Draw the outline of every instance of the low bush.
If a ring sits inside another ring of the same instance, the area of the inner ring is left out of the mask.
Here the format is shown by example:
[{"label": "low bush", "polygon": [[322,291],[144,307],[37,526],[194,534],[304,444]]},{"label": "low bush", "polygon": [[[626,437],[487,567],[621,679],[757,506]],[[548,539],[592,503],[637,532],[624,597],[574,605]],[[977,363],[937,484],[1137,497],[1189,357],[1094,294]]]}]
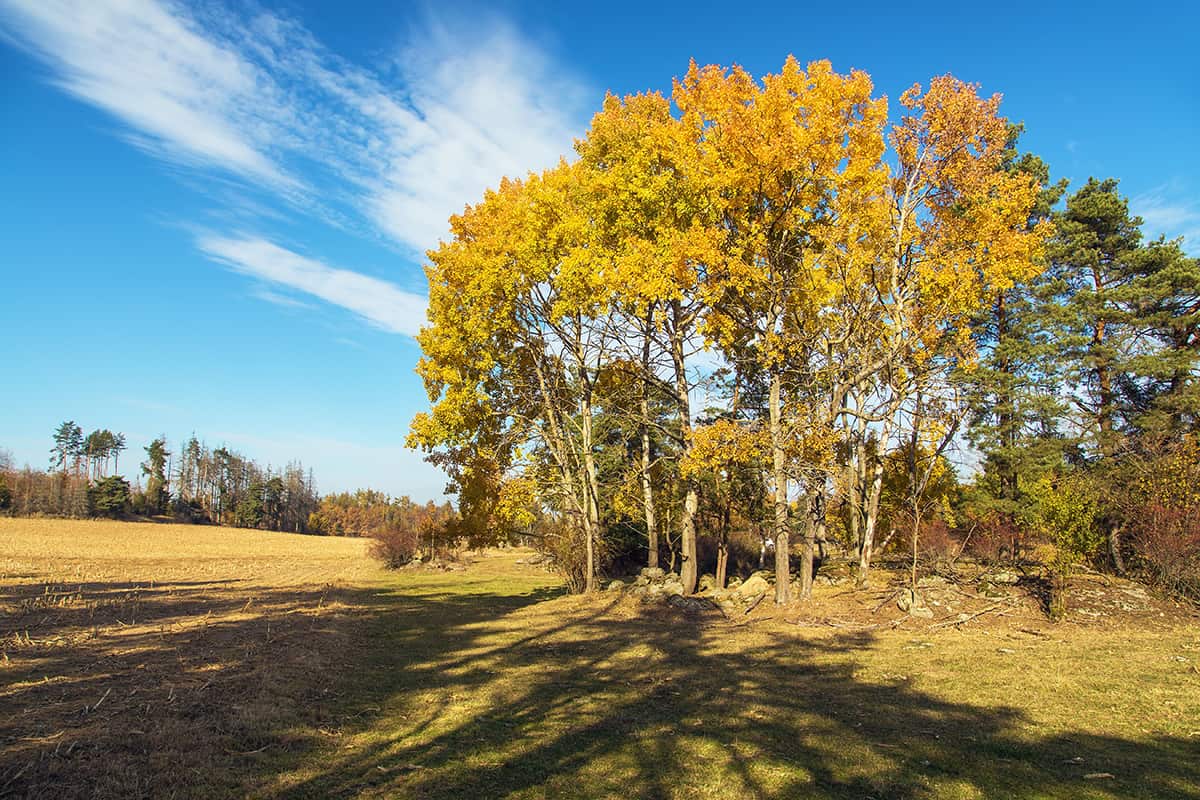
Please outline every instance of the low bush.
[{"label": "low bush", "polygon": [[1157,503],[1145,505],[1134,520],[1131,541],[1138,566],[1152,585],[1170,594],[1200,603],[1200,519],[1196,509],[1172,507]]},{"label": "low bush", "polygon": [[381,561],[390,569],[396,569],[404,566],[413,560],[420,546],[420,537],[418,532],[411,528],[389,528],[376,531],[372,534],[373,542],[370,549],[371,555]]},{"label": "low bush", "polygon": [[992,512],[970,521],[964,534],[966,553],[986,564],[1008,563],[1019,561],[1030,547],[1030,538],[1027,532],[1007,515],[996,512]]}]

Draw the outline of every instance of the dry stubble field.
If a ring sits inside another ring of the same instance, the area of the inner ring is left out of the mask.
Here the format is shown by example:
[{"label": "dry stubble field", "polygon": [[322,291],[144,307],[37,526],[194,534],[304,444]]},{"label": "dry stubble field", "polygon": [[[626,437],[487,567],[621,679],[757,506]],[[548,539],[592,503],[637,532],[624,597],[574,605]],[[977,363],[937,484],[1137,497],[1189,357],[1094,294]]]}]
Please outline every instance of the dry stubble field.
[{"label": "dry stubble field", "polygon": [[[1200,626],[1193,614],[1158,612],[1151,618],[1082,618],[1055,626],[1028,614],[942,627],[901,619],[892,605],[873,612],[879,595],[823,587],[814,606],[777,611],[764,607],[739,620],[645,605],[618,595],[564,597],[556,580],[513,551],[489,553],[461,572],[382,571],[366,556],[364,541],[175,525],[0,519],[0,797],[595,797],[1030,798],[1200,797]],[[873,613],[881,624],[837,625],[833,619],[867,619]]]}]

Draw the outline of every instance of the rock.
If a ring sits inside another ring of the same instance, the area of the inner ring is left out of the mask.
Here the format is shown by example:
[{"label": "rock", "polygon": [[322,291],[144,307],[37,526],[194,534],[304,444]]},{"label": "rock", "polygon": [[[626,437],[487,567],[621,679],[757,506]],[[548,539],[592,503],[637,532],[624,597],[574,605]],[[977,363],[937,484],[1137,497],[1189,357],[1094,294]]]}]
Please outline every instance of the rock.
[{"label": "rock", "polygon": [[1008,571],[1001,571],[988,576],[987,579],[990,583],[1005,585],[1013,585],[1019,582],[1020,576],[1015,573]]},{"label": "rock", "polygon": [[991,598],[1004,598],[1009,596],[1009,592],[1000,586],[994,584],[987,580],[983,580],[979,585],[979,592],[986,597]]},{"label": "rock", "polygon": [[667,604],[678,609],[690,612],[699,612],[711,610],[716,606],[705,598],[693,597],[686,597],[678,595],[672,595],[667,598]]},{"label": "rock", "polygon": [[650,580],[660,580],[665,577],[666,573],[662,568],[654,567],[652,568],[648,567],[641,570],[640,575]]},{"label": "rock", "polygon": [[619,591],[623,589],[625,585],[624,581],[617,579],[610,582],[607,587],[607,590],[611,592],[615,591]]},{"label": "rock", "polygon": [[705,574],[698,579],[698,590],[701,592],[710,591],[717,588],[715,575]]},{"label": "rock", "polygon": [[924,601],[920,594],[915,593],[910,589],[904,589],[897,600],[897,605],[899,609],[908,613],[912,616],[927,619],[933,618],[934,614],[932,610],[926,606]]},{"label": "rock", "polygon": [[770,587],[767,581],[758,572],[749,578],[737,588],[737,594],[744,598],[755,597],[766,593]]}]

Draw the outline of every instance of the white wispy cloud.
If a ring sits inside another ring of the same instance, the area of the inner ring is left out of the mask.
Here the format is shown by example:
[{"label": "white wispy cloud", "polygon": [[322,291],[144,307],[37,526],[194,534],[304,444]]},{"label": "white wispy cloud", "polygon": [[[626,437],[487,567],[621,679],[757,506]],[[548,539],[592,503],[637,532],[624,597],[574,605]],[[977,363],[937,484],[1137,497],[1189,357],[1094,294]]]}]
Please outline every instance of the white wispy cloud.
[{"label": "white wispy cloud", "polygon": [[283,308],[300,309],[309,309],[313,308],[312,304],[303,301],[291,296],[260,287],[251,293],[256,298]]},{"label": "white wispy cloud", "polygon": [[1130,202],[1132,212],[1144,219],[1144,231],[1151,236],[1163,235],[1170,239],[1182,236],[1184,250],[1191,255],[1200,255],[1200,203],[1186,193],[1178,182],[1170,182],[1133,197]]},{"label": "white wispy cloud", "polygon": [[550,166],[571,150],[573,136],[582,128],[585,89],[510,26],[498,21],[455,30],[429,19],[373,69],[332,53],[296,22],[266,12],[246,17],[216,5],[195,11],[163,0],[0,0],[0,29],[50,68],[52,80],[71,94],[113,115],[122,125],[126,137],[160,157],[203,169],[238,175],[255,188],[265,188],[328,218],[341,214],[343,206],[395,242],[418,253],[435,245],[448,228],[446,219],[503,177]]},{"label": "white wispy cloud", "polygon": [[124,124],[126,136],[140,146],[170,160],[224,170],[269,183],[281,190],[295,190],[300,182],[283,169],[272,154],[275,128],[291,115],[285,97],[229,44],[175,9],[153,0],[120,0],[88,2],[69,0],[4,0],[0,3],[10,38],[39,57],[52,69],[52,81],[71,94],[104,110]]},{"label": "white wispy cloud", "polygon": [[[0,33],[37,57],[57,86],[112,116],[124,137],[150,153],[210,181],[212,196],[240,231],[281,224],[279,210],[392,243],[415,260],[448,233],[448,216],[477,200],[504,175],[517,176],[552,165],[571,150],[573,136],[583,129],[588,91],[540,49],[500,20],[479,20],[455,29],[428,17],[405,41],[370,64],[355,63],[329,50],[297,21],[267,12],[244,13],[240,7],[212,5],[189,7],[166,0],[0,0]],[[204,252],[244,272],[345,307],[386,330],[414,333],[419,298],[381,280],[322,263],[270,244],[271,235],[199,238]]]},{"label": "white wispy cloud", "polygon": [[386,331],[415,336],[425,319],[425,297],[405,291],[390,282],[348,270],[335,268],[260,238],[204,236],[197,240],[198,248],[209,257],[239,272],[263,281],[303,292],[327,302],[350,310],[371,324]]}]

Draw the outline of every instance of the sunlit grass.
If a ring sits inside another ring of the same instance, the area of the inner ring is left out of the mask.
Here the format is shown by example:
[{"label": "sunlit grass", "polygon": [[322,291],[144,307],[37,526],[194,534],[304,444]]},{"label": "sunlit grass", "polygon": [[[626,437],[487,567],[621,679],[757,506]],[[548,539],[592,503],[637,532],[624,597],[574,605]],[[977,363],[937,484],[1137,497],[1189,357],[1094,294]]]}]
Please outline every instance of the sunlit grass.
[{"label": "sunlit grass", "polygon": [[382,571],[364,556],[363,542],[195,527],[0,520],[0,676],[0,785],[18,796],[499,797],[952,797],[1192,797],[1200,780],[1200,628],[1186,619],[1149,631],[1126,627],[1031,624],[854,633],[794,624],[802,612],[762,609],[744,620],[689,616],[610,594],[589,598],[563,596],[556,580],[512,551],[491,554],[462,572]]}]

